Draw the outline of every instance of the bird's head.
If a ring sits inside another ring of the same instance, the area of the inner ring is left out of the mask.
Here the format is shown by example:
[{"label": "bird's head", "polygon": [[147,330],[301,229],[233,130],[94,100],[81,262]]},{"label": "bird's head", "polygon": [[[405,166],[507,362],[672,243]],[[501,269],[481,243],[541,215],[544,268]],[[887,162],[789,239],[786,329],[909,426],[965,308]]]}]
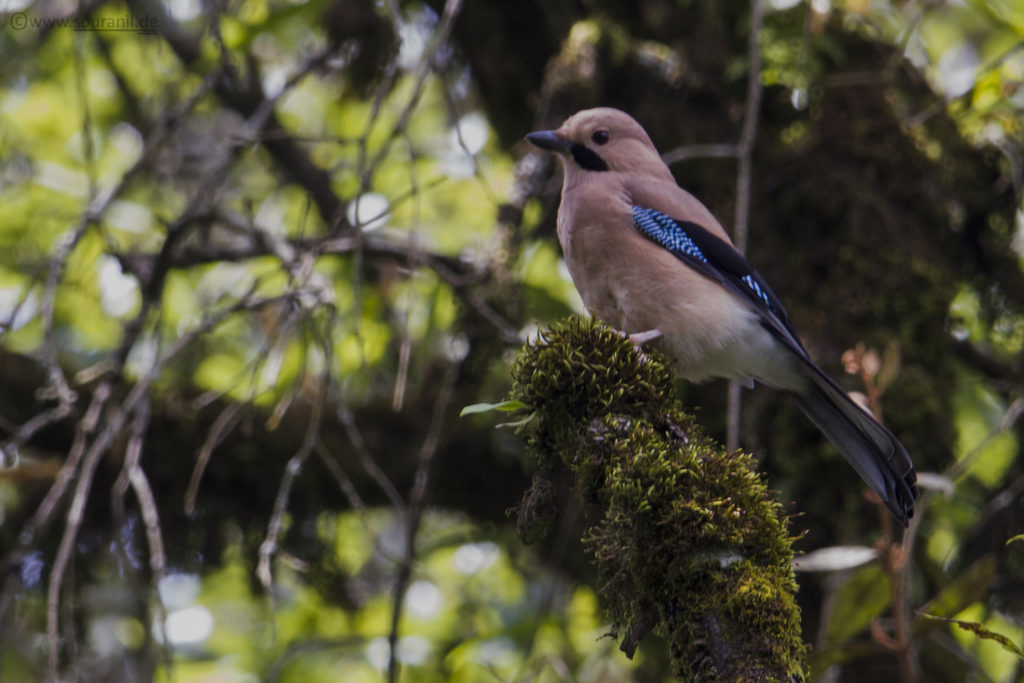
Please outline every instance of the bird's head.
[{"label": "bird's head", "polygon": [[558,152],[564,160],[567,174],[611,171],[636,173],[644,171],[661,175],[667,174],[668,170],[643,127],[627,113],[611,108],[596,108],[581,111],[568,118],[559,129],[529,133],[525,139],[542,149]]}]

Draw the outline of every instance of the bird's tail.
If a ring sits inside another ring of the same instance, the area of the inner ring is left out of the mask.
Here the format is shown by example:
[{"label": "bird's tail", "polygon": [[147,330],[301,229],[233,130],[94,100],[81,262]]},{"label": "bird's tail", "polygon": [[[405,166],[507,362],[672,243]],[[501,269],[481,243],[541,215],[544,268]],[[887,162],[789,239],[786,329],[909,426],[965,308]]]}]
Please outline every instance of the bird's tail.
[{"label": "bird's tail", "polygon": [[792,393],[803,412],[826,436],[904,526],[908,525],[917,495],[916,478],[912,462],[906,450],[893,434],[859,406],[819,368],[807,362],[807,375],[811,381],[807,390]]}]

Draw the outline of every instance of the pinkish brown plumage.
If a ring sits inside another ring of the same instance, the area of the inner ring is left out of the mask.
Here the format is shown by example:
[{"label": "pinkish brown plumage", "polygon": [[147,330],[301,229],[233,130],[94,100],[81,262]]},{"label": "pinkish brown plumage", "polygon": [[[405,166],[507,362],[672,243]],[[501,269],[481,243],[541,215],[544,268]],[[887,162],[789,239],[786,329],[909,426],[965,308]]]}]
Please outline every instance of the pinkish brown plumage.
[{"label": "pinkish brown plumage", "polygon": [[575,113],[557,130],[532,133],[526,138],[538,147],[556,152],[563,161],[564,177],[557,232],[571,276],[585,304],[594,315],[635,338],[649,338],[674,360],[679,376],[695,382],[718,376],[751,383],[755,379],[789,393],[903,524],[907,524],[916,497],[915,476],[911,460],[897,438],[854,403],[807,355],[780,303],[766,283],[734,247],[724,229],[705,206],[678,185],[642,126],[626,113],[607,107]]}]

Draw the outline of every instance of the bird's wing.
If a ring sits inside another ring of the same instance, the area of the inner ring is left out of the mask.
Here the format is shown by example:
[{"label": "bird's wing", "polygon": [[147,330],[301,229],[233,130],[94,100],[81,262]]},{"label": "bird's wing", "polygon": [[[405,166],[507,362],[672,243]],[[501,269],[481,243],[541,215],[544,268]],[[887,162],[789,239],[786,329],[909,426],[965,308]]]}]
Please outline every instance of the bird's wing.
[{"label": "bird's wing", "polygon": [[677,219],[651,208],[634,205],[632,211],[634,224],[639,231],[652,241],[672,253],[689,266],[711,279],[718,282],[745,301],[759,314],[766,328],[801,357],[807,359],[807,354],[792,327],[787,314],[780,301],[763,278],[733,246],[698,223]]},{"label": "bird's wing", "polygon": [[646,237],[673,254],[688,266],[719,283],[745,301],[758,313],[764,326],[800,360],[810,384],[805,390],[792,392],[801,408],[837,447],[905,526],[917,494],[911,459],[896,437],[850,399],[846,392],[811,360],[792,327],[785,309],[763,278],[731,244],[696,222],[679,220],[652,208],[632,205],[634,226]]}]

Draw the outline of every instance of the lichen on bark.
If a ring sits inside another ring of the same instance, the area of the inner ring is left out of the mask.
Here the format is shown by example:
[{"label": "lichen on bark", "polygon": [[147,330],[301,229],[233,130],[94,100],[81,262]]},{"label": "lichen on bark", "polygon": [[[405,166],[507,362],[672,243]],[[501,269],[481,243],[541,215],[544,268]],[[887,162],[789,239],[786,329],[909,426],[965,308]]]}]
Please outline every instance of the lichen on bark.
[{"label": "lichen on bark", "polygon": [[669,363],[655,351],[637,348],[614,331],[596,322],[575,319],[546,331],[524,348],[515,366],[512,399],[529,405],[535,416],[520,429],[539,468],[515,513],[521,538],[528,543],[541,539],[555,520],[569,490],[575,490],[587,507],[587,527],[582,541],[597,563],[600,594],[625,653],[631,658],[641,639],[652,631],[666,638],[677,674],[684,679],[734,681],[803,680],[806,649],[800,635],[800,618],[791,563],[793,551],[785,513],[771,495],[748,454],[728,451],[706,436],[675,399],[675,378]]}]

